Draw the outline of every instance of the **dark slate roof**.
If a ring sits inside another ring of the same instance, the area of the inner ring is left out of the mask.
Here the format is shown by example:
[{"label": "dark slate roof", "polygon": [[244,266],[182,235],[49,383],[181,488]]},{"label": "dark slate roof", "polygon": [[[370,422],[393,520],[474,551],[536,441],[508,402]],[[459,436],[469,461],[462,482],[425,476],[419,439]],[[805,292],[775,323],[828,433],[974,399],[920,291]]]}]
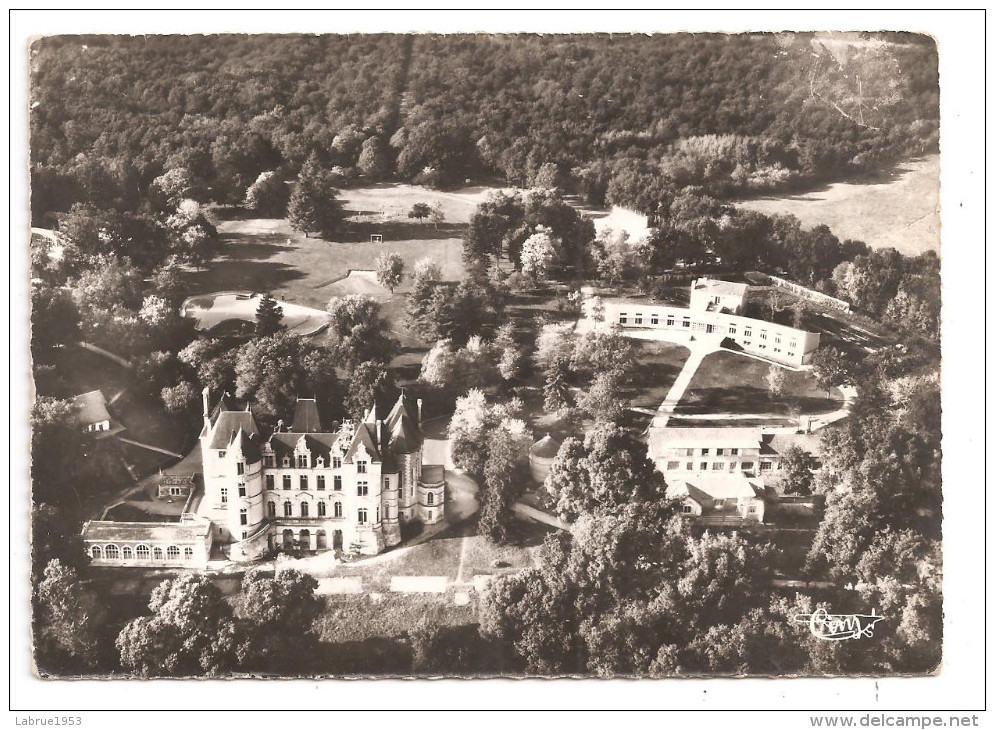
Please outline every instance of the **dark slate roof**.
[{"label": "dark slate roof", "polygon": [[290,431],[298,433],[318,433],[323,431],[321,424],[316,401],[315,399],[302,399],[298,398],[296,404]]},{"label": "dark slate roof", "polygon": [[444,467],[441,465],[426,465],[422,467],[421,480],[425,485],[434,485],[444,481]]},{"label": "dark slate roof", "polygon": [[250,411],[224,411],[220,412],[212,430],[212,437],[206,448],[213,449],[226,449],[231,443],[234,437],[240,429],[249,435],[258,435],[259,431],[253,416]]},{"label": "dark slate roof", "polygon": [[400,418],[405,417],[412,420],[417,413],[417,406],[411,399],[402,392],[385,419],[383,419],[388,429],[392,430]]},{"label": "dark slate roof", "polygon": [[421,436],[411,419],[402,414],[395,422],[390,432],[390,451],[396,454],[410,454],[415,452],[421,444]]},{"label": "dark slate roof", "polygon": [[376,462],[381,462],[382,460],[380,452],[375,445],[371,431],[371,427],[366,424],[357,424],[356,431],[351,444],[345,455],[346,461],[351,461],[358,448],[359,444],[362,443],[367,452],[371,455],[371,459]]},{"label": "dark slate roof", "polygon": [[249,434],[240,428],[233,439],[232,444],[232,448],[240,451],[248,464],[258,463],[261,459],[260,437],[257,433]]},{"label": "dark slate roof", "polygon": [[292,456],[299,442],[303,437],[306,446],[311,453],[313,458],[321,457],[325,459],[325,464],[329,464],[338,435],[334,433],[315,433],[307,434],[284,432],[274,432],[267,442],[279,460],[286,456]]},{"label": "dark slate roof", "polygon": [[761,447],[761,455],[771,455],[778,454],[783,456],[792,446],[797,446],[811,455],[817,457],[821,455],[821,439],[817,434],[801,433],[794,434],[789,433],[764,434]]},{"label": "dark slate roof", "polygon": [[558,453],[561,443],[557,440],[547,433],[545,437],[533,444],[529,451],[530,455],[541,458],[554,458]]}]

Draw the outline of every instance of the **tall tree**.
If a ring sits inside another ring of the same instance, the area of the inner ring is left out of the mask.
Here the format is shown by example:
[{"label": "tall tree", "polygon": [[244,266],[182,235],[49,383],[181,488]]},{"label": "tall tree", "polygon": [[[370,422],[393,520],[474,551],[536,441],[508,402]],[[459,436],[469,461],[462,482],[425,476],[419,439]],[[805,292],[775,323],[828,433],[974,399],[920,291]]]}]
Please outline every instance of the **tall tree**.
[{"label": "tall tree", "polygon": [[261,173],[252,185],[247,189],[244,204],[247,209],[253,211],[262,216],[278,218],[286,215],[290,194],[288,186],[275,171],[267,171]]},{"label": "tall tree", "polygon": [[[38,583],[35,593],[35,606],[36,652],[42,669],[59,673],[79,667],[92,667],[97,657],[98,649],[98,639],[94,613],[97,605],[93,598],[85,593],[74,569],[61,563],[58,559],[53,559],[45,566],[43,579]],[[69,658],[68,665],[62,665],[62,656]]]},{"label": "tall tree", "polygon": [[283,310],[271,293],[267,292],[261,297],[255,315],[256,322],[255,327],[255,333],[257,337],[269,337],[285,329],[283,322]]},{"label": "tall tree", "polygon": [[326,308],[329,314],[329,346],[346,369],[352,370],[363,362],[375,362],[387,365],[397,352],[398,344],[396,340],[388,336],[389,325],[381,315],[381,305],[375,298],[360,295],[349,295],[330,299]]},{"label": "tall tree", "polygon": [[288,212],[290,223],[293,228],[304,233],[306,238],[312,232],[319,232],[326,238],[333,236],[341,226],[343,219],[341,205],[337,198],[338,192],[331,183],[327,172],[320,168],[317,156],[313,152],[301,168],[296,185],[289,201]]},{"label": "tall tree", "polygon": [[375,261],[375,266],[377,281],[386,288],[393,294],[395,288],[402,282],[404,274],[404,262],[400,255],[394,252],[384,252],[377,257]]},{"label": "tall tree", "polygon": [[318,644],[314,630],[315,622],[323,608],[322,601],[315,593],[319,582],[310,575],[292,568],[281,570],[272,578],[257,571],[249,572],[243,580],[241,589],[234,601],[234,612],[240,623],[240,634],[244,638],[239,647],[240,666],[270,673],[300,674],[318,668],[308,663],[308,658],[315,656]]}]

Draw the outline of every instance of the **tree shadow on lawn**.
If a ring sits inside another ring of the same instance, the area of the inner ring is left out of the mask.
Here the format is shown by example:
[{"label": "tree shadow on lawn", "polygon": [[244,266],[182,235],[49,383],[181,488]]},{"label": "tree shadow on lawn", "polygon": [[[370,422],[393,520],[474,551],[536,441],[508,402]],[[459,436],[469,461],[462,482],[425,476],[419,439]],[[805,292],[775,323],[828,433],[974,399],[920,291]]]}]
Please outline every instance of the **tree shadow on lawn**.
[{"label": "tree shadow on lawn", "polygon": [[287,245],[286,236],[274,234],[256,234],[236,232],[228,232],[223,239],[221,254],[232,260],[248,259],[257,260],[263,260],[272,258],[278,254],[295,251],[298,247]]},{"label": "tree shadow on lawn", "polygon": [[382,235],[385,243],[405,241],[452,239],[461,239],[465,224],[442,223],[437,228],[431,224],[397,221],[389,221],[382,223],[371,221],[347,221],[342,230],[335,235],[333,243],[352,243],[369,242],[372,234]]},{"label": "tree shadow on lawn", "polygon": [[273,291],[306,277],[306,273],[288,264],[277,262],[251,261],[234,259],[212,262],[210,268],[187,273],[186,277],[188,286],[191,291],[210,292],[234,290],[261,291]]},{"label": "tree shadow on lawn", "polygon": [[795,415],[815,415],[835,411],[844,405],[842,400],[808,396],[789,396],[783,395],[775,399],[770,397],[766,390],[744,385],[697,389],[688,392],[675,409],[675,414],[733,413],[739,414],[770,413],[788,416]]}]

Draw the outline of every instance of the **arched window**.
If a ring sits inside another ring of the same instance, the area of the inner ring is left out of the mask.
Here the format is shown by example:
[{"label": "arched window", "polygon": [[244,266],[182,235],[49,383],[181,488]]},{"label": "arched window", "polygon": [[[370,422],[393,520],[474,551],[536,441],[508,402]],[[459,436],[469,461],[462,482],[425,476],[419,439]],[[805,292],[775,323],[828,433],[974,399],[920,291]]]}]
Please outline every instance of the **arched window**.
[{"label": "arched window", "polygon": [[267,504],[267,513],[268,517],[273,518],[276,516],[276,507],[275,502],[269,501]]},{"label": "arched window", "polygon": [[319,501],[317,506],[318,512],[318,516],[322,517],[326,516],[326,503],[323,501]]},{"label": "arched window", "polygon": [[163,560],[164,556],[163,551],[160,547],[153,547],[153,560]]},{"label": "arched window", "polygon": [[150,548],[146,545],[138,545],[135,549],[136,559],[140,561],[148,561],[150,558]]},{"label": "arched window", "polygon": [[102,555],[100,546],[94,545],[91,549],[91,557],[94,559],[100,559]]},{"label": "arched window", "polygon": [[334,517],[341,518],[342,516],[342,504],[339,502],[334,502]]},{"label": "arched window", "polygon": [[189,561],[193,559],[193,549],[190,547],[184,547],[184,560]]},{"label": "arched window", "polygon": [[131,547],[127,546],[122,548],[122,560],[131,560],[133,556],[133,552]]},{"label": "arched window", "polygon": [[429,492],[427,495],[427,504],[429,505],[433,505],[434,503],[434,493]]},{"label": "arched window", "polygon": [[309,502],[301,502],[300,509],[301,517],[309,517]]},{"label": "arched window", "polygon": [[284,517],[290,517],[293,515],[292,504],[289,500],[284,502]]},{"label": "arched window", "polygon": [[175,546],[169,546],[166,551],[167,559],[172,560],[178,560],[180,555],[180,551],[179,547]]},{"label": "arched window", "polygon": [[119,557],[119,549],[117,545],[111,544],[105,547],[105,557],[109,559],[117,560]]}]

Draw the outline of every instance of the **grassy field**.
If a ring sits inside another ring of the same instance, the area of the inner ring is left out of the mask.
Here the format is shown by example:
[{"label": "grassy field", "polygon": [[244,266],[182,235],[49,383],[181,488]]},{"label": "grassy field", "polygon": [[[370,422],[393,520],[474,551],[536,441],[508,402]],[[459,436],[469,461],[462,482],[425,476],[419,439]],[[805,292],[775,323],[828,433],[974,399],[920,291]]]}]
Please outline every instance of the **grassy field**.
[{"label": "grassy field", "polygon": [[635,376],[635,390],[632,395],[630,406],[656,410],[664,400],[691,352],[685,347],[674,343],[642,340],[631,340],[637,351],[638,367]]},{"label": "grassy field", "polygon": [[[717,352],[707,356],[697,370],[675,412],[675,416],[704,413],[765,414],[788,417],[832,412],[842,406],[842,394],[834,388],[829,399],[810,373],[785,370],[785,377],[782,394],[772,399],[766,388],[765,376],[769,367],[767,363],[730,352]],[[748,425],[737,420],[735,424]]]},{"label": "grassy field", "polygon": [[929,250],[940,251],[939,190],[939,155],[930,156],[905,162],[880,177],[830,185],[820,190],[799,194],[760,198],[738,202],[740,207],[768,214],[794,214],[806,228],[825,223],[839,239],[858,239],[875,248],[893,247],[904,253],[913,255]]}]

